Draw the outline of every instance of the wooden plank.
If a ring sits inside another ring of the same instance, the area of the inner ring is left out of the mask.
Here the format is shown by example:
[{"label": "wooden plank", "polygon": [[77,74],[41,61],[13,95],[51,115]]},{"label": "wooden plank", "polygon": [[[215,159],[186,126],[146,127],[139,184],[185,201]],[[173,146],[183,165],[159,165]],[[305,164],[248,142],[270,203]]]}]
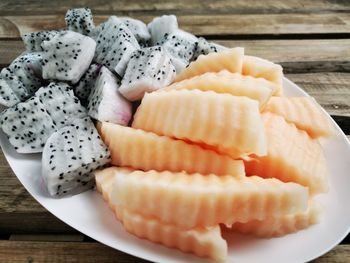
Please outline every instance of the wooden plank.
[{"label": "wooden plank", "polygon": [[2,0],[0,3],[0,15],[4,15],[11,14],[15,15],[24,14],[64,14],[68,8],[88,6],[96,13],[109,14],[129,14],[136,13],[149,14],[178,13],[182,14],[189,13],[195,13],[202,14],[207,13],[211,14],[215,13],[226,14],[267,13],[280,13],[323,12],[327,11],[340,12],[350,10],[349,2],[340,0],[336,1],[322,0],[317,1],[311,0],[291,0],[287,1],[281,0],[237,0],[233,1],[221,0],[216,1],[206,0],[179,0],[175,1],[169,0],[162,1],[152,0],[148,1],[132,0],[106,1],[87,0],[75,3],[70,0],[52,1],[38,0],[24,1]]},{"label": "wooden plank", "polygon": [[287,77],[305,90],[308,94],[312,96],[332,115],[345,116],[350,117],[350,74],[346,73],[320,73],[314,74],[308,73],[306,74],[288,74]]},{"label": "wooden plank", "polygon": [[99,262],[108,263],[108,262],[129,263],[137,262],[144,263],[148,262],[111,248],[96,242],[46,242],[24,241],[10,241],[0,240],[0,256],[1,262],[33,262],[37,263],[56,262],[68,262],[91,263]]},{"label": "wooden plank", "polygon": [[[0,257],[3,262],[34,262],[38,263],[43,262],[79,262],[84,263],[105,262],[103,263],[112,262],[148,262],[132,256],[99,243],[95,242],[49,242],[27,241],[14,241],[0,240]],[[312,262],[315,263],[345,263],[350,261],[350,245],[338,245],[329,252]]]},{"label": "wooden plank", "polygon": [[[350,72],[350,39],[317,39],[313,40],[226,40],[214,41],[228,47],[243,46],[246,50],[246,54],[259,56],[282,64],[286,73],[326,72],[343,71]],[[0,40],[0,67],[6,66],[17,56],[24,51],[24,44],[20,41],[10,41]]]},{"label": "wooden plank", "polygon": [[346,263],[350,262],[350,245],[339,245],[337,246],[329,252],[317,259],[311,262],[316,263]]},{"label": "wooden plank", "polygon": [[[330,36],[336,33],[341,34],[350,34],[350,13],[340,13],[336,15],[327,13],[320,14],[270,14],[226,15],[179,15],[178,20],[180,27],[187,31],[197,35],[224,37],[230,36],[235,37],[247,35],[276,35],[303,34],[306,38],[313,34],[331,34]],[[37,16],[8,16],[0,17],[0,38],[19,38],[21,34],[37,31],[65,28],[64,15],[46,15],[40,17],[39,22]],[[152,20],[153,16],[138,15],[133,17],[141,20],[147,23]],[[109,18],[103,15],[95,15],[94,18],[96,25]]]}]

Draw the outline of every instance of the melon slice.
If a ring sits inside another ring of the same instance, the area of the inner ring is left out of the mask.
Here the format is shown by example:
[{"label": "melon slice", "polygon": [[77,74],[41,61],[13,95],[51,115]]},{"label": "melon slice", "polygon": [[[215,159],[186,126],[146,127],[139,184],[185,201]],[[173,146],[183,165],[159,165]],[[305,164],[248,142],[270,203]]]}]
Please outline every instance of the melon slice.
[{"label": "melon slice", "polygon": [[143,216],[139,214],[117,206],[113,206],[110,202],[110,195],[113,185],[113,179],[118,171],[125,174],[130,173],[127,169],[121,170],[113,167],[94,172],[98,191],[101,192],[104,198],[115,213],[117,218],[123,223],[123,225],[128,232],[141,238],[149,240],[153,242],[162,244],[168,247],[177,248],[184,252],[191,252],[202,257],[209,257],[216,261],[224,261],[227,254],[227,244],[221,235],[221,231],[219,226],[207,227],[198,227],[186,230],[174,225],[168,224],[164,224],[155,218]]},{"label": "melon slice", "polygon": [[242,69],[244,53],[244,48],[237,47],[235,48],[229,49],[222,51],[218,53],[210,53],[206,55],[201,55],[194,61],[190,63],[188,67],[184,69],[181,73],[176,76],[175,81],[176,82],[196,76],[200,75],[207,72],[218,72],[223,70],[227,70],[234,73],[237,72],[241,73]]},{"label": "melon slice", "polygon": [[233,224],[232,229],[237,232],[254,235],[263,238],[282,236],[291,233],[304,229],[312,225],[319,223],[321,215],[322,210],[320,205],[315,202],[311,202],[307,210],[303,212],[287,215],[279,217],[270,217],[264,220],[253,220],[246,223],[240,223],[238,222]]},{"label": "melon slice", "polygon": [[110,198],[113,205],[125,208],[131,211],[139,213],[145,216],[154,217],[165,223],[176,225],[182,228],[189,229],[195,227],[215,226],[220,223],[230,225],[234,222],[247,222],[254,219],[262,220],[270,216],[279,216],[303,211],[307,209],[308,192],[305,187],[292,183],[284,183],[275,179],[263,179],[258,176],[238,178],[231,176],[221,176],[179,173],[148,171],[135,171],[129,174],[116,172]]},{"label": "melon slice", "polygon": [[239,73],[233,73],[226,71],[222,71],[218,73],[209,72],[189,79],[182,80],[160,90],[158,91],[180,90],[185,89],[190,90],[197,89],[203,91],[208,91],[212,90],[218,93],[225,93],[230,94],[236,96],[245,96],[258,101],[261,109],[265,105],[271,96],[272,92],[276,89],[276,85],[273,83],[262,78],[256,78],[249,76],[244,76]]},{"label": "melon slice", "polygon": [[191,252],[201,257],[208,257],[216,261],[225,261],[227,254],[227,242],[222,237],[220,228],[218,225],[211,227],[198,227],[187,230],[174,225],[161,223],[157,218],[145,217],[139,214],[123,209],[120,218],[126,230],[140,238],[146,239],[156,243],[159,243],[171,248],[177,248],[184,252]]},{"label": "melon slice", "polygon": [[331,136],[334,132],[334,128],[331,122],[321,108],[313,98],[309,97],[272,97],[266,106],[265,111],[274,113],[284,117],[287,122],[294,123],[298,128],[306,131],[312,138],[316,138],[324,136],[326,137]]},{"label": "melon slice", "polygon": [[245,161],[245,166],[247,175],[257,175],[266,178],[276,178],[285,182],[295,182],[310,188],[311,193],[327,192],[328,188],[326,162],[322,148],[318,141],[309,137],[305,131],[297,129],[295,125],[287,123],[282,117],[271,113],[263,113],[263,117],[267,141],[267,156],[257,157],[250,161]]},{"label": "melon slice", "polygon": [[274,95],[278,96],[282,95],[283,91],[283,70],[281,66],[272,62],[258,57],[252,56],[244,56],[243,61],[243,66],[242,73],[245,75],[249,75],[258,78],[263,78],[276,84],[277,88],[273,94]]},{"label": "melon slice", "polygon": [[175,140],[165,136],[160,136],[153,133],[141,130],[105,122],[99,125],[99,130],[103,140],[110,150],[112,159],[112,165],[131,167],[137,169],[162,171],[167,170],[175,172],[185,171],[189,173],[197,172],[203,174],[231,175],[241,177],[245,175],[243,161],[233,159],[227,156],[221,155],[213,151],[204,149],[196,145],[190,144],[180,140]]},{"label": "melon slice", "polygon": [[219,94],[212,91],[203,92],[198,90],[171,90],[173,91],[150,93],[145,95],[134,117],[132,127],[149,131],[162,135],[171,136],[180,139],[186,139],[193,142],[203,143],[212,146],[219,152],[227,154],[234,158],[250,154],[262,155],[266,154],[266,144],[264,130],[257,101],[244,97],[233,96],[226,94]]}]

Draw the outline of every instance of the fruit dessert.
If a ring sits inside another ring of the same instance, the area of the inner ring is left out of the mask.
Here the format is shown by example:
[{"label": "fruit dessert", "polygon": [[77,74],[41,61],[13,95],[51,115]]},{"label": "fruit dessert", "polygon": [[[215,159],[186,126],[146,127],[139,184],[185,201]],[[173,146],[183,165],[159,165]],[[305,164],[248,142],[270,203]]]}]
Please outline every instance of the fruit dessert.
[{"label": "fruit dessert", "polygon": [[126,231],[140,238],[218,261],[224,261],[230,246],[222,236],[220,231],[232,231],[267,238],[284,235],[310,227],[321,220],[322,209],[314,196],[327,192],[329,187],[326,161],[319,138],[326,138],[334,134],[334,126],[315,100],[307,97],[283,97],[283,71],[281,66],[267,60],[245,54],[244,47],[226,48],[207,41],[179,28],[176,16],[168,15],[157,17],[147,24],[133,18],[112,16],[98,26],[94,24],[91,10],[87,8],[68,9],[65,18],[67,28],[29,33],[22,36],[26,51],[0,72],[0,105],[4,108],[0,116],[0,125],[15,150],[20,154],[42,153],[42,178],[48,195],[57,198],[68,198],[96,187]]}]

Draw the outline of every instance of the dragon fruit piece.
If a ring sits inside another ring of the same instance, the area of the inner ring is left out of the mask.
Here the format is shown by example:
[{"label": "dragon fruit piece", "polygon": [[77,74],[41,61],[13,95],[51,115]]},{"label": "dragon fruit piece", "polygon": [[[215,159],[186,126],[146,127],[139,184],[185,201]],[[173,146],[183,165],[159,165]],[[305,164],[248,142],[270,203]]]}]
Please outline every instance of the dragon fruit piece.
[{"label": "dragon fruit piece", "polygon": [[89,35],[92,31],[94,27],[94,25],[92,13],[90,9],[88,8],[77,8],[73,9],[68,9],[65,16],[65,20],[67,27],[67,29],[76,32],[80,33],[84,35]]},{"label": "dragon fruit piece", "polygon": [[35,95],[26,101],[7,109],[1,114],[0,121],[3,130],[9,137],[10,142],[19,153],[30,153],[41,152],[48,137],[58,129],[75,122],[75,118],[82,118],[87,116],[86,110],[80,104],[78,98],[75,97],[67,84],[61,83],[51,83],[49,86],[40,88]]},{"label": "dragon fruit piece", "polygon": [[3,68],[0,73],[0,105],[2,105],[6,107],[11,107],[22,101],[24,101],[29,95],[27,90],[19,79],[10,68]]},{"label": "dragon fruit piece", "polygon": [[47,112],[44,106],[37,97],[33,97],[28,100],[5,110],[1,116],[0,121],[3,131],[8,135],[10,143],[14,146],[15,150],[20,153],[32,153],[41,152],[48,137],[57,129],[51,117]]},{"label": "dragon fruit piece", "polygon": [[146,25],[146,24],[139,20],[127,17],[123,17],[119,19],[128,27],[128,28],[133,34],[139,43],[146,43],[150,40],[151,36]]},{"label": "dragon fruit piece", "polygon": [[45,106],[46,110],[53,120],[54,124],[59,128],[70,124],[77,118],[83,118],[87,116],[87,112],[85,108],[81,105],[79,99],[75,97],[73,91],[69,85],[65,83],[50,83],[48,86],[40,88],[35,94],[43,104]]},{"label": "dragon fruit piece", "polygon": [[74,88],[75,95],[80,99],[83,101],[87,100],[95,83],[95,81],[102,66],[102,65],[93,63],[84,74]]},{"label": "dragon fruit piece", "polygon": [[11,63],[9,67],[12,71],[18,78],[23,84],[27,91],[30,96],[34,94],[36,90],[37,90],[43,85],[43,81],[41,77],[42,73],[42,56],[40,52],[35,52],[33,53],[27,53],[18,57]]},{"label": "dragon fruit piece", "polygon": [[175,77],[176,73],[170,58],[161,46],[155,46],[153,47],[145,48],[134,52],[129,62],[123,79],[122,80],[122,84],[119,89],[120,93],[129,100],[132,101],[140,100],[146,92],[151,92],[157,90],[170,84]]},{"label": "dragon fruit piece", "polygon": [[166,37],[165,41],[162,45],[165,50],[169,55],[175,68],[177,73],[181,72],[189,63],[194,53],[196,45],[198,41],[197,37],[187,32],[181,30],[177,30],[171,34]]},{"label": "dragon fruit piece", "polygon": [[43,54],[43,70],[42,74],[44,79],[53,79],[63,81],[68,81],[73,84],[77,83],[88,68],[93,58],[96,45],[95,41],[91,38],[72,31],[63,31],[48,41],[44,41],[41,45],[44,51]]},{"label": "dragon fruit piece", "polygon": [[105,121],[114,123],[122,125],[127,125],[131,119],[132,113],[132,107],[131,103],[124,98],[119,92],[118,90],[120,83],[118,79],[105,67],[102,67],[88,100],[88,104],[87,108],[89,116],[93,118],[102,122]]},{"label": "dragon fruit piece", "polygon": [[22,39],[26,48],[27,52],[38,52],[43,51],[41,45],[43,41],[48,41],[52,39],[54,37],[59,34],[59,31],[55,30],[51,30],[49,31],[45,31],[35,32],[29,33],[22,35]]},{"label": "dragon fruit piece", "polygon": [[94,180],[93,171],[97,169],[101,168],[110,163],[110,153],[108,149],[104,144],[99,135],[90,118],[87,117],[83,119],[78,119],[75,123],[65,127],[52,134],[48,140],[43,151],[42,160],[42,175],[50,195],[57,197],[61,197],[80,193],[94,187]]},{"label": "dragon fruit piece", "polygon": [[192,55],[191,61],[195,61],[200,55],[206,55],[213,52],[218,52],[218,48],[215,45],[215,44],[209,42],[205,39],[203,37],[199,37],[197,42],[196,43],[193,56]]},{"label": "dragon fruit piece", "polygon": [[119,76],[123,76],[128,62],[131,56],[132,52],[140,48],[137,40],[132,33],[128,28],[121,20],[114,16],[111,16],[103,25],[99,34],[96,40],[97,44],[96,48],[96,52],[94,60],[98,63],[102,64],[108,68],[111,71],[115,70]]},{"label": "dragon fruit piece", "polygon": [[173,33],[178,30],[178,24],[176,16],[172,15],[162,15],[164,16],[157,17],[152,20],[147,26],[151,36],[150,44],[153,46],[156,45],[162,45],[165,40],[167,36]]}]

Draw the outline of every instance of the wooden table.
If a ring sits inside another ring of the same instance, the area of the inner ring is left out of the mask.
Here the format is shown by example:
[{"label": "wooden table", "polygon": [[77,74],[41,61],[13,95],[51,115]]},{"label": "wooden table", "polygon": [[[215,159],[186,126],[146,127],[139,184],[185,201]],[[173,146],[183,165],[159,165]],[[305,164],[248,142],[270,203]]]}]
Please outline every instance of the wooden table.
[{"label": "wooden table", "polygon": [[[92,9],[97,23],[106,19],[108,15],[129,15],[149,22],[153,16],[172,13],[177,15],[180,26],[184,29],[230,47],[244,46],[247,54],[260,56],[282,64],[287,77],[302,87],[320,103],[333,117],[350,139],[350,1],[322,0],[292,0],[288,1],[276,0],[252,0],[220,1],[198,0],[152,1],[123,0],[119,1],[99,1],[95,0],[75,1],[70,0],[52,1],[35,0],[29,1],[0,0],[0,68],[7,65],[24,50],[20,35],[25,32],[64,28],[64,14],[68,8],[86,5]],[[53,216],[31,197],[16,178],[2,154],[0,154],[0,262],[141,262],[141,260],[100,244],[71,228]],[[341,244],[314,262],[350,262],[350,250],[349,239],[345,239]]]}]

